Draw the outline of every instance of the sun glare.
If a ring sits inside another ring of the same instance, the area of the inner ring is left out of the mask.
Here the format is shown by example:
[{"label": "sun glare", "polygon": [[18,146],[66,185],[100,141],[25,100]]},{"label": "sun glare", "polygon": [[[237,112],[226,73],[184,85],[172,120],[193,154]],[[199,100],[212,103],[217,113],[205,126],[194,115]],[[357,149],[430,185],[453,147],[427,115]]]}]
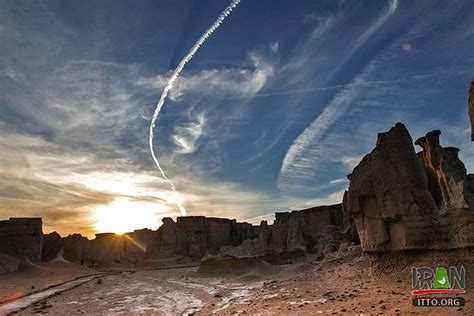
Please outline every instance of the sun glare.
[{"label": "sun glare", "polygon": [[95,221],[95,229],[99,232],[112,232],[117,234],[121,234],[135,230],[145,228],[156,229],[159,225],[159,221],[156,215],[159,206],[149,202],[133,201],[126,199],[118,199],[109,204],[98,208],[97,208],[93,217]]}]

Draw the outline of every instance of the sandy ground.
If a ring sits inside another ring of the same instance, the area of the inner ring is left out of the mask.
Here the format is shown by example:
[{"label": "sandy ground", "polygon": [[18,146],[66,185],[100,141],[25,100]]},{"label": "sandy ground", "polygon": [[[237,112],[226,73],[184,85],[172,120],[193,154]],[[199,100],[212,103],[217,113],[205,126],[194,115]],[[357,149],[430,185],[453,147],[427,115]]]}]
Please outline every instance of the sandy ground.
[{"label": "sandy ground", "polygon": [[368,257],[357,253],[341,255],[333,255],[319,262],[310,257],[303,261],[276,267],[263,266],[240,275],[224,275],[204,276],[198,273],[196,268],[156,270],[125,271],[111,275],[105,275],[67,291],[41,301],[19,312],[18,315],[48,314],[53,315],[131,315],[135,314],[154,315],[180,315],[195,314],[199,315],[262,314],[301,315],[326,314],[391,314],[474,315],[473,293],[469,291],[474,283],[469,278],[469,271],[473,271],[468,261],[473,259],[472,256],[459,259],[467,264],[468,278],[468,292],[462,295],[466,300],[465,307],[436,308],[412,307],[410,265],[432,265],[434,261],[443,264],[444,257],[426,259],[418,258],[409,262],[390,259],[385,266],[373,266]]},{"label": "sandy ground", "polygon": [[57,285],[74,279],[98,273],[96,271],[61,260],[57,260],[44,263],[40,265],[29,263],[24,264],[20,271],[12,273],[4,274],[0,276],[0,304],[10,301],[23,296],[41,291],[51,286]]}]

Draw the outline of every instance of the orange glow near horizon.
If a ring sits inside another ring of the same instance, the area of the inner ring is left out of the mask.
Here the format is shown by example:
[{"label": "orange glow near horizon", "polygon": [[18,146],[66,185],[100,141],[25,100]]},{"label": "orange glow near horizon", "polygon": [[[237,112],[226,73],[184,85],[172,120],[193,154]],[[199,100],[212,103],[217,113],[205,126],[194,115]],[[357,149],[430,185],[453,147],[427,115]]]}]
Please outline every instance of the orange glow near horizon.
[{"label": "orange glow near horizon", "polygon": [[126,199],[117,199],[111,203],[97,208],[93,217],[95,223],[94,227],[99,232],[111,232],[120,235],[138,229],[146,228],[157,229],[159,225],[159,220],[156,214],[159,206],[153,203],[140,201],[133,201]]}]

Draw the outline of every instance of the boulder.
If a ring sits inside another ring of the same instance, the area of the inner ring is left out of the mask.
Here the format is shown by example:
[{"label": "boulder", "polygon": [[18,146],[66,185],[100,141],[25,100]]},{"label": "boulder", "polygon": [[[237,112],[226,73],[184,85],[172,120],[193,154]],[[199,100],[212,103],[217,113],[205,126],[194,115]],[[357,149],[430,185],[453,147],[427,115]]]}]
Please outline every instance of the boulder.
[{"label": "boulder", "polygon": [[355,224],[361,243],[362,249],[367,252],[376,252],[455,248],[472,246],[473,238],[473,208],[469,205],[468,178],[464,167],[457,157],[457,150],[452,148],[442,148],[439,144],[439,131],[432,131],[416,142],[425,149],[416,155],[411,137],[404,124],[398,123],[388,133],[379,133],[375,148],[371,153],[365,156],[349,177],[350,185],[344,199],[344,212]]}]

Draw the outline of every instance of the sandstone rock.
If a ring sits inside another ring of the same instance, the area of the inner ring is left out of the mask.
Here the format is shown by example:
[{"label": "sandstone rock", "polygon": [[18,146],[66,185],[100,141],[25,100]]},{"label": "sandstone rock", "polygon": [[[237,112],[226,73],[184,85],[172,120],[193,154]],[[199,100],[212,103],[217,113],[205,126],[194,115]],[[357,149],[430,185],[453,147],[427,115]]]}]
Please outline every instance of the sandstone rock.
[{"label": "sandstone rock", "polygon": [[244,240],[239,246],[229,246],[221,247],[219,253],[209,253],[202,259],[201,263],[207,266],[217,267],[220,263],[225,266],[241,264],[243,261],[247,262],[253,258],[254,262],[263,261],[274,264],[283,264],[289,262],[293,259],[310,253],[334,251],[339,248],[339,244],[345,240],[349,243],[353,241],[349,236],[343,226],[344,221],[341,203],[336,205],[315,207],[298,211],[275,213],[275,220],[273,225],[268,225],[267,221],[262,221],[258,229],[259,233],[258,238]]},{"label": "sandstone rock", "polygon": [[[84,263],[85,261],[89,262],[95,259],[89,257],[91,254],[90,249],[91,245],[86,237],[79,234],[71,234],[64,238],[63,239],[63,256],[65,260],[76,263]],[[105,248],[103,252],[108,252]]]},{"label": "sandstone rock", "polygon": [[468,180],[464,167],[457,157],[457,150],[452,148],[443,148],[439,146],[438,131],[429,133],[417,142],[425,149],[419,156],[415,153],[411,137],[403,124],[398,123],[389,132],[379,134],[375,149],[369,154],[365,156],[350,176],[350,186],[344,201],[344,213],[354,221],[358,232],[363,250],[367,252],[379,252],[399,250],[432,249],[442,249],[472,246],[473,239],[473,212],[472,205],[468,205]]},{"label": "sandstone rock", "polygon": [[[90,241],[84,240],[85,237],[76,234],[68,236],[69,240],[69,245],[68,249],[65,242],[65,259],[70,261],[77,262],[78,259],[92,265],[101,264],[120,263],[120,261],[124,259],[124,244],[123,237],[114,233],[102,233],[96,234],[96,238]],[[66,255],[66,250],[70,250],[70,254]],[[84,245],[87,245],[88,249],[83,249]]]},{"label": "sandstone rock", "polygon": [[266,233],[267,244],[265,246],[265,251],[282,252],[312,252],[319,247],[316,245],[321,242],[321,238],[325,233],[326,226],[342,227],[343,223],[342,204],[336,204],[336,205],[315,207],[298,211],[279,213],[275,213],[275,221],[271,228],[270,233]]},{"label": "sandstone rock", "polygon": [[459,149],[451,147],[444,148],[440,146],[439,137],[442,133],[438,130],[426,133],[426,136],[418,139],[415,143],[424,149],[418,155],[423,161],[428,181],[428,188],[437,205],[441,210],[446,211],[450,209],[463,208],[468,208],[471,203],[470,191],[468,179],[465,166],[458,157]]},{"label": "sandstone rock", "polygon": [[10,218],[10,220],[0,221],[0,253],[2,253],[19,259],[26,258],[32,261],[37,261],[41,260],[42,242],[43,235],[42,230],[42,222],[41,218]]},{"label": "sandstone rock", "polygon": [[217,253],[222,246],[237,246],[244,240],[258,237],[258,228],[248,223],[239,223],[234,220],[219,218],[209,218],[202,216],[188,216],[186,217],[178,217],[176,223],[170,218],[163,218],[163,224],[158,230],[157,238],[158,242],[158,253],[171,255],[175,253],[195,258],[202,258],[206,252],[210,252]]},{"label": "sandstone rock", "polygon": [[140,230],[136,230],[133,232],[127,233],[122,236],[125,238],[124,252],[126,257],[137,259],[142,259],[149,256],[153,248],[157,246],[156,242],[157,236],[157,232],[149,229],[142,229]]},{"label": "sandstone rock", "polygon": [[474,141],[474,80],[472,80],[471,83],[469,93],[468,105],[470,121],[471,121],[471,140]]},{"label": "sandstone rock", "polygon": [[211,259],[219,259],[231,257],[234,258],[239,259],[258,256],[263,256],[265,250],[262,248],[258,238],[254,239],[248,239],[243,241],[241,245],[235,246],[225,246],[221,247],[218,254],[214,255],[212,253],[208,253],[204,256],[203,261]]},{"label": "sandstone rock", "polygon": [[52,232],[52,233],[44,235],[43,237],[42,258],[43,261],[49,261],[55,259],[63,247],[63,240],[61,236],[56,232]]},{"label": "sandstone rock", "polygon": [[20,263],[20,259],[4,254],[0,253],[0,274],[12,272],[17,271]]}]

